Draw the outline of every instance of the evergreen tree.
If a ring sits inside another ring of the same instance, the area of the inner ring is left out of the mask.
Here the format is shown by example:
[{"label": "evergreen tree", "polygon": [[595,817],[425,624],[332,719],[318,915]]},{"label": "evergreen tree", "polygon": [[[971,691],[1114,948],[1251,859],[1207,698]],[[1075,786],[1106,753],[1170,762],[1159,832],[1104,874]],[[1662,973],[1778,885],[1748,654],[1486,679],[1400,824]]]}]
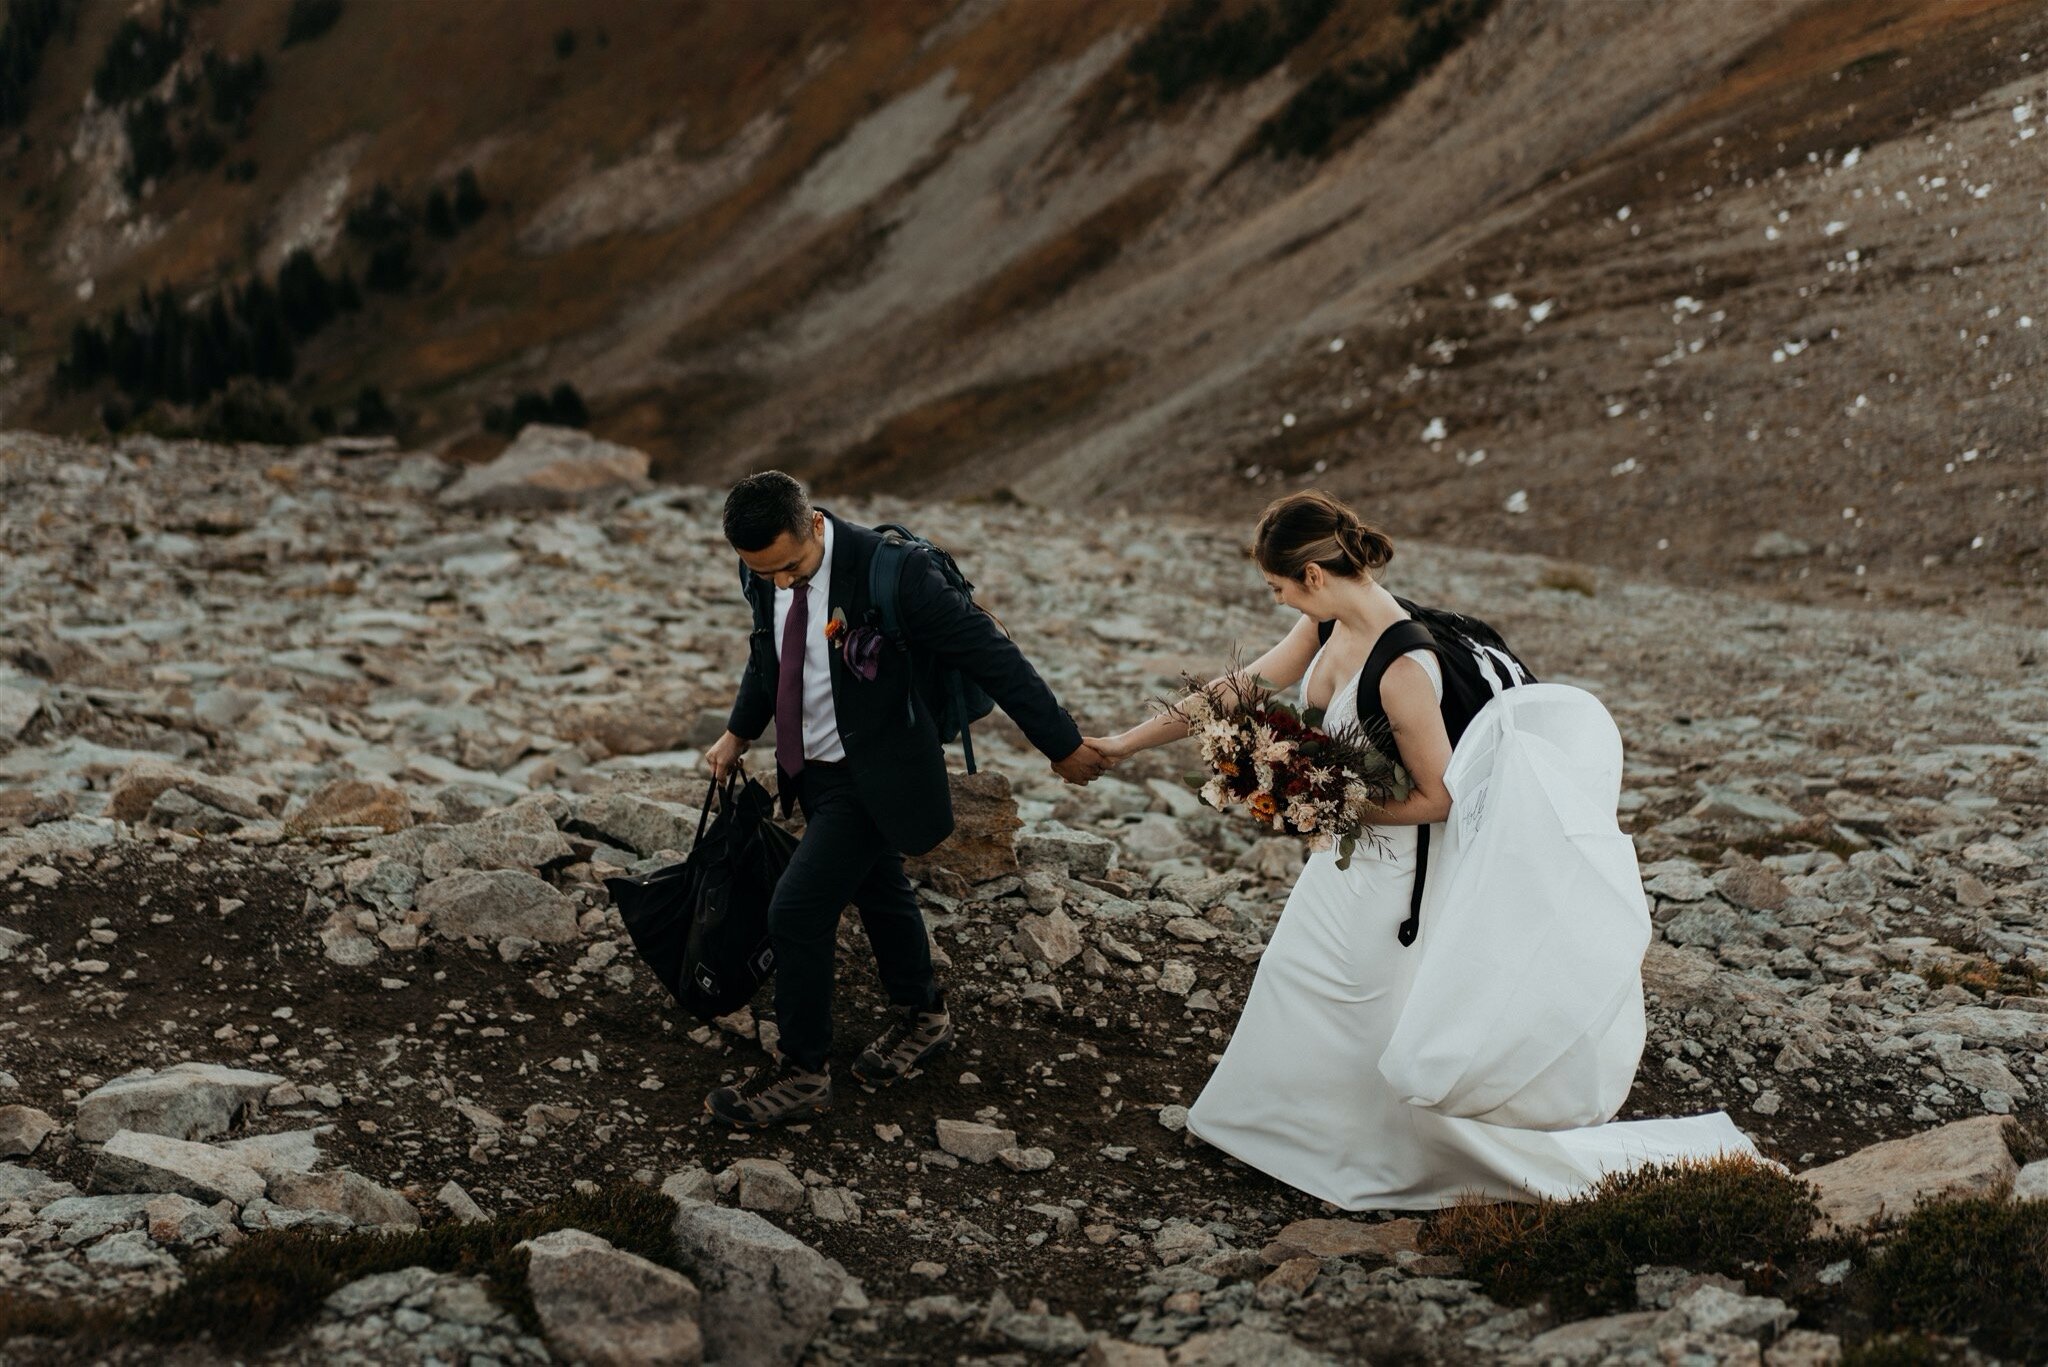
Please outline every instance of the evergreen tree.
[{"label": "evergreen tree", "polygon": [[445,239],[454,237],[461,227],[457,222],[447,194],[441,187],[437,186],[430,191],[425,204],[424,221],[428,232],[435,237]]},{"label": "evergreen tree", "polygon": [[589,412],[580,394],[573,385],[565,381],[557,384],[549,396],[549,421],[559,425],[581,428],[587,426],[589,419]]},{"label": "evergreen tree", "polygon": [[461,225],[468,226],[481,217],[488,205],[482,194],[475,174],[471,168],[465,167],[457,174],[454,202],[455,216]]}]

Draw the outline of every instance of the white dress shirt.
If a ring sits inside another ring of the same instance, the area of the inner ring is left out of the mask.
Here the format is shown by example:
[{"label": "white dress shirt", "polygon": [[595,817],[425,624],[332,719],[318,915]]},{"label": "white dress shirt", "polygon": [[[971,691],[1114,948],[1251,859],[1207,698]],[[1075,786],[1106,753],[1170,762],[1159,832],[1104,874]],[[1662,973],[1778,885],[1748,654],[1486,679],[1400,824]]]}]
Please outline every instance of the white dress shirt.
[{"label": "white dress shirt", "polygon": [[796,591],[809,594],[802,683],[803,748],[806,760],[837,761],[847,758],[837,724],[831,689],[829,654],[831,647],[824,634],[829,615],[828,602],[834,540],[833,520],[826,516],[823,529],[823,559],[807,584],[798,589],[776,589],[774,599],[774,638],[779,657],[788,616]]}]

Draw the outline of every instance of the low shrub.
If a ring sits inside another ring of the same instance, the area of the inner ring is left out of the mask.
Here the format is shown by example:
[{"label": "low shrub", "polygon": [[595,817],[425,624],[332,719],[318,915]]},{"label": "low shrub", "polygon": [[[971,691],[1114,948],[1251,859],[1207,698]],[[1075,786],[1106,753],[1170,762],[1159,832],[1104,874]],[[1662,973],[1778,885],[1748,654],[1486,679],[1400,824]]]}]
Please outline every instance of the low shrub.
[{"label": "low shrub", "polygon": [[299,1230],[257,1234],[212,1262],[189,1266],[184,1283],[144,1307],[126,1327],[130,1336],[164,1344],[209,1338],[217,1348],[249,1352],[277,1342],[315,1319],[325,1299],[342,1286],[364,1277],[415,1266],[488,1278],[493,1295],[533,1333],[539,1324],[525,1286],[526,1254],[515,1246],[554,1229],[578,1228],[606,1239],[619,1248],[671,1268],[677,1266],[672,1234],[675,1205],[656,1189],[624,1183],[521,1213],[472,1224],[446,1223],[428,1229],[390,1233],[353,1232],[339,1235]]},{"label": "low shrub", "polygon": [[2048,1202],[1979,1197],[1933,1202],[1918,1207],[1874,1253],[1862,1286],[1867,1311],[1878,1329],[1967,1336],[1979,1349],[2013,1361],[2048,1361]]},{"label": "low shrub", "polygon": [[1636,1267],[1646,1264],[1673,1265],[1740,1278],[1757,1291],[1770,1290],[1784,1270],[1807,1249],[1818,1211],[1812,1190],[1801,1180],[1765,1163],[1741,1156],[1643,1167],[1606,1176],[1582,1197],[1524,1205],[1469,1202],[1440,1213],[1425,1231],[1430,1248],[1455,1255],[1495,1298],[1520,1304],[1547,1297],[1559,1318],[1575,1319],[1634,1307]]}]

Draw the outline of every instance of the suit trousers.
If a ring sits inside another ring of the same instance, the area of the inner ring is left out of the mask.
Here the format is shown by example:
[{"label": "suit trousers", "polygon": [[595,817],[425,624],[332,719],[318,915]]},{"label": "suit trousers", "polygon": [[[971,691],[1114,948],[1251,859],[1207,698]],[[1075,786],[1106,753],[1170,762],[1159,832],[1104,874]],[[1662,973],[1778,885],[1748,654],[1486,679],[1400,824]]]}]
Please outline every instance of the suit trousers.
[{"label": "suit trousers", "polygon": [[782,1052],[788,1063],[814,1071],[824,1068],[831,1047],[831,1010],[839,919],[849,902],[856,907],[876,959],[880,979],[891,1003],[901,1008],[923,1008],[935,1001],[936,989],[927,931],[900,853],[889,847],[861,800],[847,763],[810,761],[794,781],[807,826],[769,904],[768,921],[776,961],[774,997]]}]

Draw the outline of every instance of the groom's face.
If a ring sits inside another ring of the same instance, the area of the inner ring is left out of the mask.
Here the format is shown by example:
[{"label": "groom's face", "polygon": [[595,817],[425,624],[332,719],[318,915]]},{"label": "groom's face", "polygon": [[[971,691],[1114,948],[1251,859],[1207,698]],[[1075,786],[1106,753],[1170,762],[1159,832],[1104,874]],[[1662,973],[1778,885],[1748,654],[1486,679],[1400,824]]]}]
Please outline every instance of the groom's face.
[{"label": "groom's face", "polygon": [[823,532],[823,514],[813,509],[807,531],[801,535],[785,531],[767,546],[755,551],[739,550],[738,555],[753,573],[772,582],[777,589],[788,589],[807,584],[820,567],[824,555]]}]

